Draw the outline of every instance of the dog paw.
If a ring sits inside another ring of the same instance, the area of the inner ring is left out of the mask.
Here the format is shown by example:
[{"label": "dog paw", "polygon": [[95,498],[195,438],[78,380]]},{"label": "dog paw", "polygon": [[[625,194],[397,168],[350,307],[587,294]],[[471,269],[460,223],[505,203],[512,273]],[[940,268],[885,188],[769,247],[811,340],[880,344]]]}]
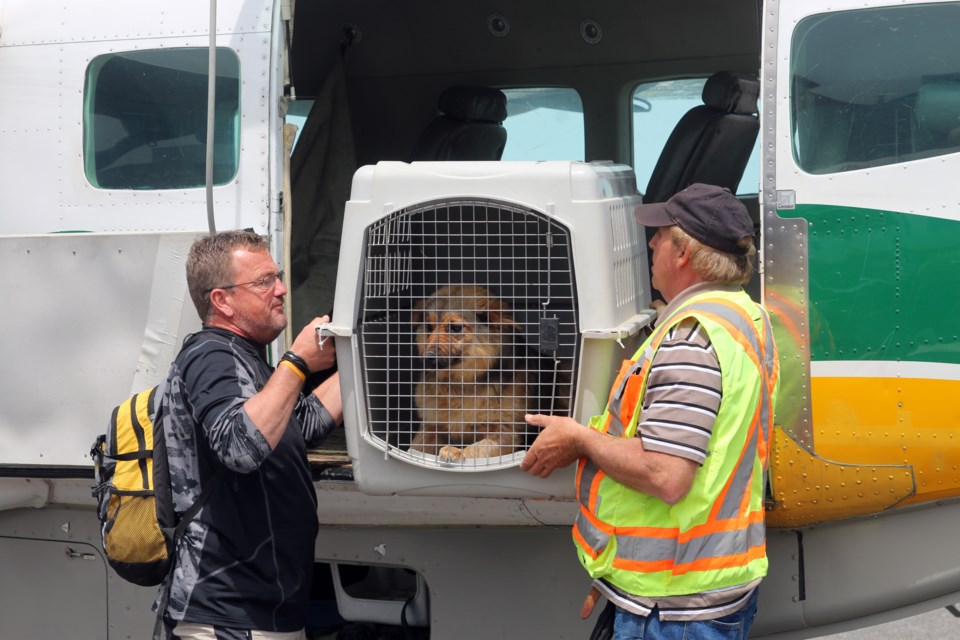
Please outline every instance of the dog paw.
[{"label": "dog paw", "polygon": [[441,462],[459,462],[463,461],[465,457],[463,449],[453,446],[443,446],[438,453],[438,457]]}]

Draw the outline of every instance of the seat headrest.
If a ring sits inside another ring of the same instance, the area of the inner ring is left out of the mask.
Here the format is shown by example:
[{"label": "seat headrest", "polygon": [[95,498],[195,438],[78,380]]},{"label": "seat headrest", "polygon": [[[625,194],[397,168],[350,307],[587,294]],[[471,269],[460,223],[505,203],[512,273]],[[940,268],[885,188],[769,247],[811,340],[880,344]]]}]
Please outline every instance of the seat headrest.
[{"label": "seat headrest", "polygon": [[439,99],[439,108],[442,113],[461,120],[497,123],[501,123],[507,118],[506,98],[505,94],[499,90],[487,87],[457,86],[445,89]]},{"label": "seat headrest", "polygon": [[960,81],[944,81],[924,84],[919,91],[916,107],[917,122],[920,129],[939,135],[949,134],[953,131],[960,128]]},{"label": "seat headrest", "polygon": [[707,106],[727,113],[746,114],[753,114],[758,112],[759,82],[756,76],[747,73],[723,71],[715,73],[709,77],[704,86],[702,94],[702,100]]}]

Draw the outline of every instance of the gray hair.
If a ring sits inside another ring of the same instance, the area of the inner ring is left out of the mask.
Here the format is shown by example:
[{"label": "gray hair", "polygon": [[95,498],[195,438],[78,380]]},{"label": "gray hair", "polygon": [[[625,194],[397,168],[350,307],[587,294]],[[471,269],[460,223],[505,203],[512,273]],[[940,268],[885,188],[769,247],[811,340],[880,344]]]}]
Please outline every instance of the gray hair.
[{"label": "gray hair", "polygon": [[695,272],[705,281],[714,281],[740,285],[746,284],[752,277],[754,270],[754,261],[757,251],[751,237],[742,238],[737,244],[746,252],[742,255],[737,255],[721,251],[703,244],[685,232],[678,226],[669,226],[670,240],[677,249],[685,248],[690,254],[690,263]]}]

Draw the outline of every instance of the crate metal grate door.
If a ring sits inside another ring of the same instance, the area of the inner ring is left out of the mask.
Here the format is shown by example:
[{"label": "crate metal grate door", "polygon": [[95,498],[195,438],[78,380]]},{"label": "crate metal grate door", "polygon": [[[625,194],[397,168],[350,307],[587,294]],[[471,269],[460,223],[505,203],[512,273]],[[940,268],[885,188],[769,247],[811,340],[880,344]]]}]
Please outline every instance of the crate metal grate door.
[{"label": "crate metal grate door", "polygon": [[539,430],[524,423],[524,413],[570,414],[579,344],[578,316],[569,228],[543,213],[511,203],[490,199],[435,200],[391,213],[366,229],[358,334],[366,398],[366,436],[387,454],[425,468],[459,471],[482,471],[516,466]]}]

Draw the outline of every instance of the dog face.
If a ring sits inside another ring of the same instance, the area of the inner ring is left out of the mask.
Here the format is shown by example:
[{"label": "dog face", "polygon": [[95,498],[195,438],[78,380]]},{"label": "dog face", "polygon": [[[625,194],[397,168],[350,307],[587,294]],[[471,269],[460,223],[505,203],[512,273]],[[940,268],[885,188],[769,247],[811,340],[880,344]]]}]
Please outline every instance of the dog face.
[{"label": "dog face", "polygon": [[494,367],[504,352],[505,346],[519,327],[502,301],[494,297],[485,288],[469,285],[444,286],[415,305],[412,318],[414,323],[417,348],[427,372],[440,381],[467,382]]},{"label": "dog face", "polygon": [[518,356],[514,333],[521,333],[507,306],[484,288],[471,285],[444,286],[415,305],[412,313],[417,349],[423,361],[423,370],[416,387],[415,404],[421,420],[421,428],[413,437],[409,449],[437,456],[440,461],[450,463],[472,458],[497,457],[514,453],[524,443],[520,434],[529,399],[525,370],[519,368],[525,361]]}]

